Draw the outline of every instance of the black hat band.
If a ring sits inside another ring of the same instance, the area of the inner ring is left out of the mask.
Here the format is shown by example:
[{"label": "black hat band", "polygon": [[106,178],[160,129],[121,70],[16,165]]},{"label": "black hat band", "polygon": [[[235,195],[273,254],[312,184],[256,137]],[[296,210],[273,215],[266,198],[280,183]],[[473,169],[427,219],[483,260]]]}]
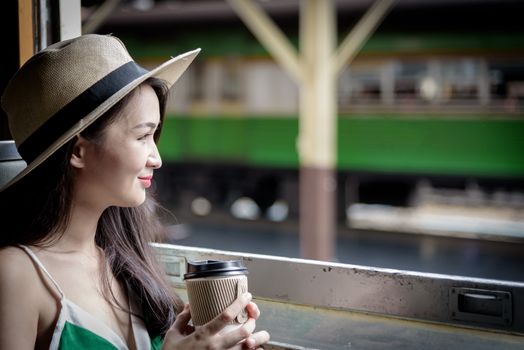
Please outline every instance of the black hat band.
[{"label": "black hat band", "polygon": [[91,112],[116,93],[131,82],[149,72],[141,67],[132,60],[116,69],[94,84],[74,99],[51,117],[41,126],[30,135],[24,142],[19,145],[18,150],[20,154],[28,164],[37,158],[42,151],[46,149],[82,118],[86,116]]}]

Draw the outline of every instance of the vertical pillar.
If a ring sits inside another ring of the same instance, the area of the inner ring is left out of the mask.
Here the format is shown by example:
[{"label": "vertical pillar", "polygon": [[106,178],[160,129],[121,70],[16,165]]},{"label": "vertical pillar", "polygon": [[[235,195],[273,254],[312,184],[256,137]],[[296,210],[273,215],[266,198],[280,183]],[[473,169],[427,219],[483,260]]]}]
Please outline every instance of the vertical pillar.
[{"label": "vertical pillar", "polygon": [[336,85],[334,63],[332,59],[336,37],[336,16],[333,2],[324,0],[302,0],[300,4],[301,17],[300,26],[300,48],[304,73],[300,91],[300,112],[298,145],[300,164],[300,187],[299,191],[300,221],[300,248],[302,258],[329,260],[334,258],[336,227],[335,195],[336,187]]},{"label": "vertical pillar", "polygon": [[337,110],[336,77],[356,55],[366,40],[374,31],[393,5],[394,0],[376,0],[371,7],[346,37],[335,52],[336,34],[336,16],[334,0],[300,0],[300,56],[296,53],[292,45],[274,23],[253,0],[227,0],[246,25],[277,61],[300,86],[300,101],[299,136],[297,142],[300,166],[300,187],[299,191],[300,213],[300,235],[301,257],[324,260],[333,260],[335,251],[336,225],[335,195],[336,187],[336,134]]},{"label": "vertical pillar", "polygon": [[19,44],[19,65],[22,66],[34,53],[34,26],[33,1],[31,0],[18,0],[18,30],[19,36],[18,40]]},{"label": "vertical pillar", "polygon": [[59,41],[69,39],[80,36],[82,34],[81,15],[81,5],[80,0],[59,0],[59,17],[60,15],[59,24],[59,33],[60,37],[58,39]]}]

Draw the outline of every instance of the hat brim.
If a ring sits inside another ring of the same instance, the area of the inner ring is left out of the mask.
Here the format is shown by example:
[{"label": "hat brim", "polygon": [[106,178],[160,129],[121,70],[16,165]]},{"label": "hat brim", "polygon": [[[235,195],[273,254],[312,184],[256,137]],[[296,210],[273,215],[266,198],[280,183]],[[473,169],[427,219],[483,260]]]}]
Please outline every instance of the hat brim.
[{"label": "hat brim", "polygon": [[202,49],[196,49],[174,57],[148,72],[127,84],[107,99],[87,115],[81,119],[41,153],[10,181],[0,188],[0,192],[14,184],[24,177],[41,164],[61,147],[81,132],[95,121],[123,98],[147,79],[153,77],[165,80],[169,88],[178,80],[201,50]]}]

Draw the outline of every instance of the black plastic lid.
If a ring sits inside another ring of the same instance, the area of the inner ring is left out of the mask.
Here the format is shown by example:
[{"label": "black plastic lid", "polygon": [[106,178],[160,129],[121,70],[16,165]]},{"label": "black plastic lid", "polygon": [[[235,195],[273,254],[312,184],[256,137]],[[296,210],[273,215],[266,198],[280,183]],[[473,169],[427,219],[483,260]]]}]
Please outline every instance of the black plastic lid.
[{"label": "black plastic lid", "polygon": [[211,260],[204,260],[202,261],[191,261],[187,263],[187,272],[188,273],[184,274],[184,279],[200,278],[205,277],[226,276],[241,275],[247,275],[249,270],[245,267],[240,260],[223,261]]}]

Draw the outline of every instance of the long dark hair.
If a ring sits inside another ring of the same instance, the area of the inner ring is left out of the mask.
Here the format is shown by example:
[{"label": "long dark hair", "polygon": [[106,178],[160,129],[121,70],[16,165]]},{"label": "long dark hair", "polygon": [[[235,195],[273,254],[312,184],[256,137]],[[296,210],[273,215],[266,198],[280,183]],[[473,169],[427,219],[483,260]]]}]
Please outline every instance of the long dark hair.
[{"label": "long dark hair", "polygon": [[[158,204],[148,191],[144,204],[137,207],[108,207],[99,218],[95,241],[104,251],[105,258],[115,278],[124,283],[139,299],[147,320],[146,325],[151,336],[162,335],[174,321],[176,314],[183,306],[181,299],[169,289],[164,273],[157,263],[149,243],[160,239],[165,231],[157,215]],[[0,193],[0,213],[2,213],[0,241],[0,247],[22,244],[45,247],[50,246],[60,238],[61,234],[68,225],[70,219],[73,188],[73,170],[69,163],[76,138],[64,145],[43,163],[22,179]],[[105,128],[119,118],[122,110],[137,92],[138,88],[125,97],[80,134],[84,137],[95,142],[101,139]],[[143,83],[152,87],[159,98],[160,105],[161,125],[164,117],[168,88],[161,80],[150,78]],[[101,278],[106,299],[118,304],[110,289],[110,280],[106,269],[102,269]],[[160,124],[155,135],[156,142],[162,129]],[[127,306],[117,305],[127,311]]]}]

